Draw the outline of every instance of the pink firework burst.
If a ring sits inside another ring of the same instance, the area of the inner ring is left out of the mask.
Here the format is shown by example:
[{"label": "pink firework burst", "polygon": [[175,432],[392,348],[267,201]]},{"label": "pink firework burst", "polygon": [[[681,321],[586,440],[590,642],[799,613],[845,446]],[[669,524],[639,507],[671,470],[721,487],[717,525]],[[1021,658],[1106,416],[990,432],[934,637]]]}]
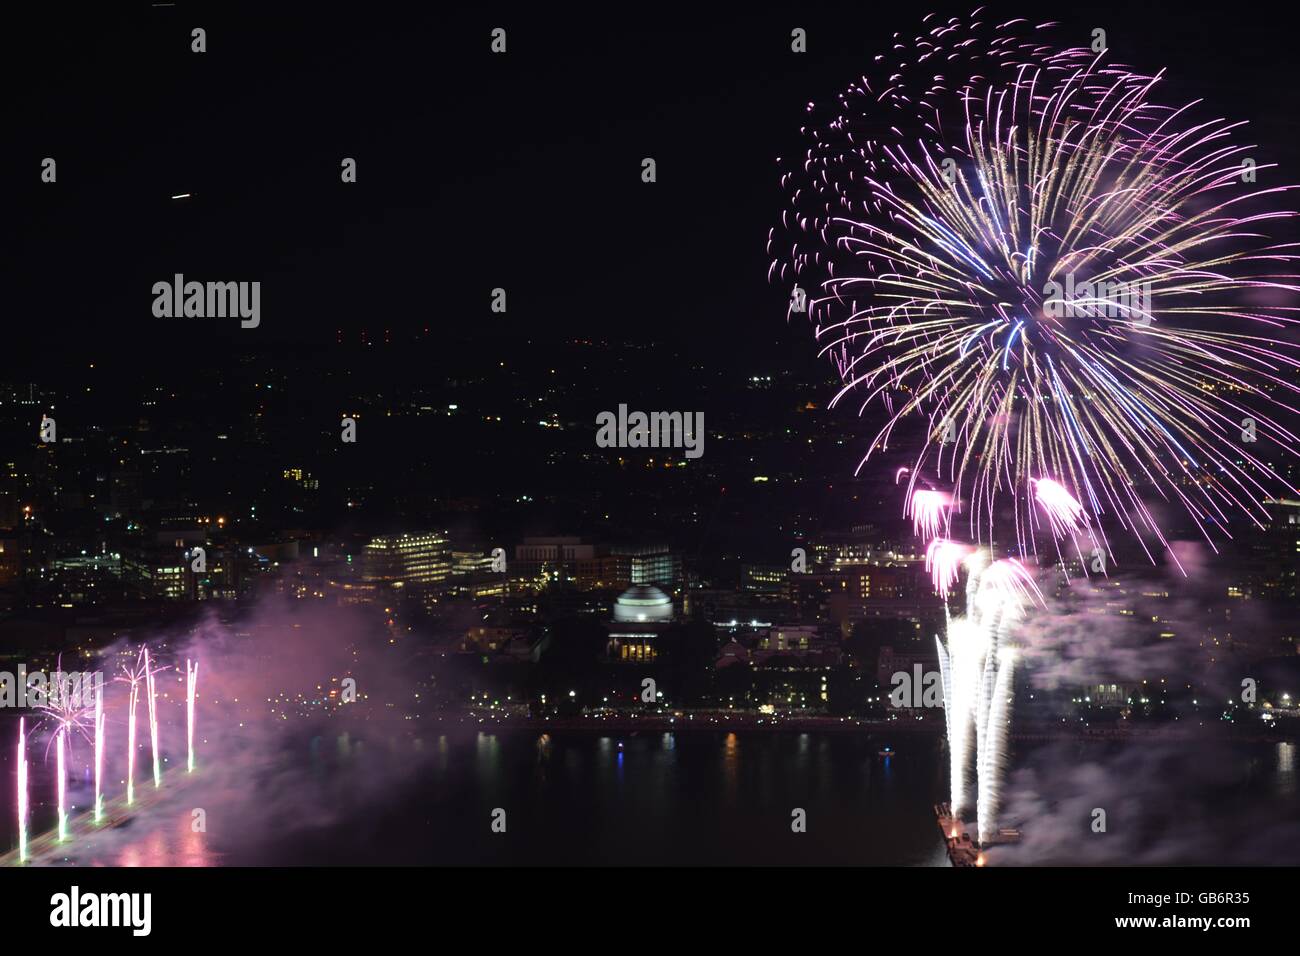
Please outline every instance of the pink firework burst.
[{"label": "pink firework burst", "polygon": [[1012,605],[1018,610],[1022,610],[1025,604],[1032,602],[1041,605],[1045,603],[1032,574],[1018,559],[1000,559],[992,563],[984,570],[981,582],[982,587],[988,588],[1003,601]]},{"label": "pink firework burst", "polygon": [[1043,509],[1047,516],[1055,538],[1061,538],[1078,531],[1086,524],[1087,516],[1082,506],[1067,489],[1054,479],[1044,479],[1031,480],[1035,500]]},{"label": "pink firework burst", "polygon": [[919,489],[912,492],[905,515],[912,518],[914,533],[925,539],[932,539],[940,536],[946,522],[948,511],[953,503],[950,495],[940,491],[928,489]]},{"label": "pink firework burst", "polygon": [[969,546],[944,538],[936,538],[930,542],[926,552],[925,567],[931,575],[934,589],[941,597],[946,598],[959,577],[962,563],[972,550]]}]

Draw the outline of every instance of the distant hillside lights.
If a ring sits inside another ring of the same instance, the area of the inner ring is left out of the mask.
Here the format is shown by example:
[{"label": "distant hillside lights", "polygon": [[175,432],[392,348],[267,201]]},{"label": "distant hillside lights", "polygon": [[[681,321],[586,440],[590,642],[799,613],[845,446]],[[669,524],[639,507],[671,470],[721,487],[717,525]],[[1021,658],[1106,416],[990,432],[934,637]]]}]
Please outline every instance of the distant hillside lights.
[{"label": "distant hillside lights", "polygon": [[239,317],[243,328],[257,328],[260,323],[260,281],[220,282],[185,281],[183,274],[177,273],[171,283],[164,281],[156,282],[151,289],[154,295],[153,316],[160,318],[216,318]]},{"label": "distant hillside lights", "polygon": [[597,432],[596,441],[599,448],[683,448],[687,459],[696,459],[702,455],[704,442],[704,412],[628,412],[627,404],[619,404],[617,413],[603,410],[596,417]]}]

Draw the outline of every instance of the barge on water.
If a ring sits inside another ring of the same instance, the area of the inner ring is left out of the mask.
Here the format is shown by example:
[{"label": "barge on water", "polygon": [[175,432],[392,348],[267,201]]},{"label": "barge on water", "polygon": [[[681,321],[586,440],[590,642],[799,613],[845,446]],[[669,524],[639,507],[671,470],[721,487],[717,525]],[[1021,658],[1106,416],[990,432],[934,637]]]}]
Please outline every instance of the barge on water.
[{"label": "barge on water", "polygon": [[[954,819],[948,803],[939,803],[934,807],[938,824],[945,842],[946,852],[953,867],[981,867],[986,863],[982,846],[970,836],[961,820]],[[1012,828],[1001,828],[990,845],[1008,844],[1019,842],[1021,835],[1019,830]]]}]

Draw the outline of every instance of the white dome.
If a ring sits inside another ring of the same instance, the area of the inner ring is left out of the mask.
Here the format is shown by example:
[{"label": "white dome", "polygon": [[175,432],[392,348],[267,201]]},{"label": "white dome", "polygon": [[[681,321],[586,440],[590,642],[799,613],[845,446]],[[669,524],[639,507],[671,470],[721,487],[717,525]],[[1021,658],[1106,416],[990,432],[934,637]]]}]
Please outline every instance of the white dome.
[{"label": "white dome", "polygon": [[617,598],[614,608],[614,621],[631,623],[672,621],[673,609],[671,598],[658,588],[651,586],[635,586],[630,588]]}]

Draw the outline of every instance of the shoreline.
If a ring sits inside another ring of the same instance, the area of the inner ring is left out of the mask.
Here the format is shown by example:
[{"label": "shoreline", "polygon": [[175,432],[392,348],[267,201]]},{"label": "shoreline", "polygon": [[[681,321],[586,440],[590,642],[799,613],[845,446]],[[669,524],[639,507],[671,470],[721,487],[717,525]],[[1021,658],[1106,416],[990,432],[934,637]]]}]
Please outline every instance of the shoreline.
[{"label": "shoreline", "polygon": [[[544,732],[550,731],[612,733],[711,731],[748,731],[774,733],[847,733],[944,737],[947,729],[942,717],[937,720],[878,720],[816,716],[789,717],[733,713],[657,714],[594,714],[557,717],[524,717],[466,713],[418,718],[417,726],[451,724],[459,728],[486,730]],[[1050,725],[1024,726],[1010,731],[1009,738],[1021,741],[1079,740],[1093,741],[1158,739],[1167,740],[1193,740],[1214,739],[1256,743],[1296,742],[1300,734],[1235,732],[1231,728],[1214,725],[1159,724],[1077,729]]]}]

